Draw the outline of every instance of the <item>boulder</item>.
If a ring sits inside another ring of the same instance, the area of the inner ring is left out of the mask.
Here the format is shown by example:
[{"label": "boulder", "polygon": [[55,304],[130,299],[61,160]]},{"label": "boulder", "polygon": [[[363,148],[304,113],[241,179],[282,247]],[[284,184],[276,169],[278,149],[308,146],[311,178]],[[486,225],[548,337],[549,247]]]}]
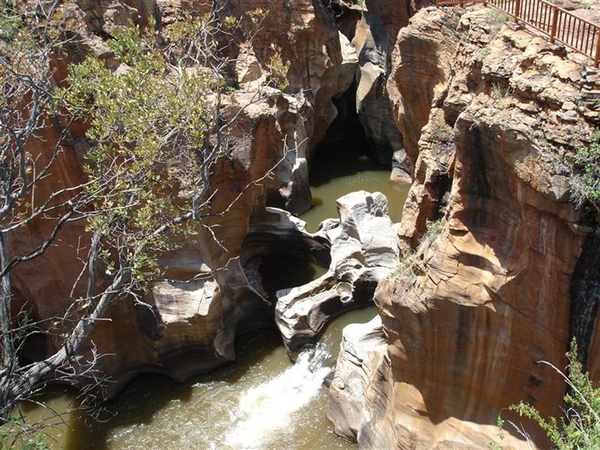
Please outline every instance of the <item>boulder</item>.
[{"label": "boulder", "polygon": [[381,327],[381,318],[377,316],[366,324],[351,324],[346,326],[343,331],[343,335],[334,375],[331,381],[328,393],[331,400],[328,407],[327,416],[333,423],[337,434],[351,440],[356,441],[358,431],[364,424],[362,423],[366,400],[365,393],[371,383],[370,379],[376,367],[380,366],[382,362],[380,360],[385,354],[386,341]]},{"label": "boulder", "polygon": [[305,285],[277,292],[277,303],[275,311],[275,320],[288,350],[295,351],[305,344],[314,342],[331,319],[344,311],[370,302],[376,285],[397,263],[398,257],[397,239],[387,212],[387,199],[383,194],[358,191],[346,195],[337,200],[339,221],[329,220],[324,222],[315,234],[330,242],[331,261],[328,271],[321,277]]}]

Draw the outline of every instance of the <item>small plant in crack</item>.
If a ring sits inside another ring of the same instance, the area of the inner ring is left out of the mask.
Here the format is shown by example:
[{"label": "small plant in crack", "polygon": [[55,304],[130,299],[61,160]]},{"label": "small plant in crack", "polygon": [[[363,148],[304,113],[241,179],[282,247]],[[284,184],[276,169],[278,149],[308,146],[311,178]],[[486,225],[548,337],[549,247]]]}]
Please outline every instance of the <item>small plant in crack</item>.
[{"label": "small plant in crack", "polygon": [[444,230],[446,221],[442,219],[433,221],[427,221],[427,229],[420,241],[419,245],[415,251],[411,249],[405,252],[399,260],[397,265],[391,275],[392,279],[402,283],[407,290],[416,284],[418,274],[423,272],[423,261],[425,252]]},{"label": "small plant in crack", "polygon": [[495,82],[497,83],[492,83],[491,89],[490,92],[490,96],[493,100],[498,101],[502,99],[506,98],[511,94],[511,90],[509,87],[505,87],[501,85],[502,84]]},{"label": "small plant in crack", "polygon": [[490,55],[492,50],[490,45],[489,44],[487,45],[478,51],[475,58],[480,61],[483,61],[486,57]]}]

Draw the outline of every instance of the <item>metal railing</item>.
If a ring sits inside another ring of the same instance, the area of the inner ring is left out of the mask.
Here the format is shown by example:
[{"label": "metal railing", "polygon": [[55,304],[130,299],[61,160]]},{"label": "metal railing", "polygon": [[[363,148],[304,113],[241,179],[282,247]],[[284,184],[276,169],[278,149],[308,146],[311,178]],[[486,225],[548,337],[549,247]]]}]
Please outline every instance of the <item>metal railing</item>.
[{"label": "metal railing", "polygon": [[528,26],[545,34],[551,43],[559,43],[590,58],[593,62],[594,67],[598,67],[600,60],[600,26],[575,15],[568,11],[543,0],[436,0],[436,6],[455,6],[467,3],[482,3],[487,6],[491,6],[504,12],[513,17],[515,23],[521,22]]}]

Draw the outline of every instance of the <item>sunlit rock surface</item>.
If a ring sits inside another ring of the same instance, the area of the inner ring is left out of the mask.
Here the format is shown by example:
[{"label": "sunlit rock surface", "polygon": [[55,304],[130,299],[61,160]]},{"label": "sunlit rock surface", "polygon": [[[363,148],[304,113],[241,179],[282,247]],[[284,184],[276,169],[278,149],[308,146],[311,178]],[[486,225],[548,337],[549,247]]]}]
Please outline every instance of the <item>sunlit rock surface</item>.
[{"label": "sunlit rock surface", "polygon": [[386,343],[381,326],[381,318],[377,315],[371,322],[364,324],[352,324],[345,327],[343,333],[342,341],[334,376],[331,382],[329,393],[331,400],[329,404],[328,417],[334,424],[336,433],[351,440],[356,440],[358,428],[363,426],[363,420],[366,403],[365,393],[370,383],[370,378],[376,367],[380,365],[385,353]]},{"label": "sunlit rock surface", "polygon": [[[415,161],[415,180],[406,205],[399,237],[406,251],[423,243],[409,267],[400,268],[379,284],[374,301],[381,308],[382,328],[388,347],[371,353],[360,367],[370,367],[361,402],[354,391],[348,399],[333,383],[334,411],[350,411],[330,414],[343,436],[356,435],[360,448],[488,448],[489,442],[498,442],[497,418],[500,413],[515,420],[504,408],[523,399],[533,403],[544,414],[561,415],[560,403],[566,387],[561,376],[548,366],[537,363],[543,359],[563,369],[568,343],[574,334],[573,300],[570,286],[589,228],[584,213],[569,202],[574,150],[585,144],[597,122],[593,87],[583,82],[581,66],[565,58],[562,50],[521,30],[503,26],[492,11],[478,8],[465,14],[461,9],[424,10],[411,19],[411,25],[400,31],[388,86],[396,91],[396,116]],[[508,448],[529,448],[522,435],[507,425],[502,445]],[[531,422],[522,422],[540,449],[549,447]],[[596,338],[590,333],[589,369],[596,370]],[[345,368],[354,357],[343,351],[337,364]],[[412,64],[419,75],[412,77]]]},{"label": "sunlit rock surface", "polygon": [[[180,380],[235,358],[233,343],[236,336],[260,327],[273,326],[272,303],[261,290],[260,281],[248,279],[246,242],[257,242],[257,235],[246,241],[255,228],[254,220],[265,226],[277,217],[265,213],[267,206],[285,207],[296,213],[306,210],[311,202],[308,186],[308,161],[311,149],[324,135],[337,113],[332,98],[350,85],[355,59],[346,41],[344,57],[333,13],[318,2],[299,0],[292,5],[288,2],[252,1],[213,2],[219,16],[239,15],[260,7],[268,12],[254,39],[231,49],[230,58],[247,61],[235,65],[233,73],[239,83],[239,89],[231,93],[231,102],[222,107],[223,120],[236,119],[236,126],[222,130],[227,136],[227,150],[216,161],[210,181],[211,218],[206,219],[195,242],[189,242],[180,250],[161,256],[158,262],[166,271],[164,280],[158,280],[146,296],[117,302],[110,308],[107,319],[97,325],[89,341],[103,357],[97,366],[112,381],[108,388],[113,393],[138,373],[150,371],[165,374]],[[119,70],[119,63],[103,40],[131,21],[143,28],[154,25],[168,35],[168,27],[193,10],[202,14],[209,12],[211,4],[203,1],[185,0],[106,1],[85,0],[58,4],[57,23],[71,36],[72,42],[65,54],[56,55],[51,69],[57,83],[63,83],[70,63],[82,61],[86,54],[93,53],[104,59],[109,67]],[[20,306],[26,304],[36,319],[61,316],[72,295],[72,284],[81,269],[80,257],[84,252],[85,231],[83,223],[65,227],[55,244],[38,260],[21,266],[14,273],[15,303]],[[80,168],[81,158],[86,152],[85,125],[75,122],[69,129],[65,148],[51,177],[47,177],[37,191],[41,197],[57,188],[77,186],[84,179]],[[278,53],[288,65],[286,94],[273,87],[257,85],[268,78],[271,58]],[[11,242],[15,249],[28,248],[46,235],[52,224],[41,221]],[[33,154],[41,162],[59,137],[61,130],[56,129],[31,144]],[[38,359],[61,343],[49,339],[30,346],[29,356]],[[263,233],[262,251],[268,252],[275,243],[271,235]]]},{"label": "sunlit rock surface", "polygon": [[[289,349],[313,340],[333,315],[371,298],[376,283],[392,271],[379,285],[375,299],[381,311],[381,324],[349,328],[332,387],[330,415],[339,433],[357,440],[362,448],[484,448],[497,437],[496,417],[509,405],[523,399],[533,402],[544,414],[558,414],[565,383],[541,359],[564,368],[566,345],[573,335],[586,338],[588,368],[598,379],[600,340],[595,332],[597,318],[576,304],[572,279],[594,279],[576,268],[580,253],[593,253],[587,218],[569,202],[574,149],[585,144],[599,117],[595,72],[564,58],[565,50],[515,28],[505,27],[498,15],[479,7],[465,14],[463,8],[425,9],[400,31],[423,2],[367,1],[336,9],[333,2],[232,0],[221,13],[234,16],[257,7],[270,10],[256,39],[232,50],[231,58],[240,57],[231,74],[241,87],[222,111],[225,118],[239,117],[238,127],[227,129],[228,154],[218,159],[210,181],[213,215],[194,241],[157,261],[167,271],[140,303],[131,298],[114,304],[107,319],[98,324],[89,341],[105,356],[100,361],[115,390],[141,371],[159,372],[180,380],[234,358],[233,339],[241,333],[272,324],[275,299],[266,292],[257,263],[259,257],[286,250],[332,262],[326,277],[278,295],[276,316]],[[353,84],[356,88],[356,114],[379,159],[393,158],[400,177],[414,177],[398,237],[405,256],[424,242],[409,268],[397,264],[396,239],[379,197],[372,197],[373,226],[355,214],[366,206],[353,198],[342,203],[340,223],[329,221],[312,237],[281,207],[299,213],[311,205],[307,185],[308,161],[338,113],[335,103]],[[118,65],[103,39],[130,20],[144,28],[153,22],[164,29],[192,9],[207,13],[208,3],[198,0],[87,0],[59,5],[65,28],[74,39],[70,54],[56,56],[51,69],[58,84],[64,80],[69,64],[93,52],[114,68]],[[35,320],[61,315],[69,303],[73,279],[79,274],[83,223],[66,227],[54,246],[34,262],[22,264],[13,273],[16,305],[29,307]],[[39,196],[83,182],[79,159],[86,149],[84,124],[71,125],[65,148],[51,174],[37,187]],[[285,93],[273,87],[256,88],[269,74],[269,61],[280,49],[282,60],[290,62]],[[12,241],[13,248],[28,248],[46,236],[52,224],[40,221]],[[33,156],[42,164],[61,131],[53,128],[30,146]],[[41,357],[59,344],[50,339],[32,344],[28,356]],[[503,445],[526,448],[520,436],[508,429]],[[535,428],[526,428],[537,439]]]},{"label": "sunlit rock surface", "polygon": [[337,200],[339,221],[331,220],[325,221],[315,235],[324,237],[330,244],[331,261],[328,271],[316,280],[305,285],[277,292],[277,303],[275,311],[275,319],[284,339],[284,344],[291,350],[297,350],[300,346],[312,342],[323,330],[329,320],[345,310],[370,302],[376,285],[396,264],[398,259],[398,247],[394,229],[387,212],[387,199],[383,194],[358,191],[344,196]]}]

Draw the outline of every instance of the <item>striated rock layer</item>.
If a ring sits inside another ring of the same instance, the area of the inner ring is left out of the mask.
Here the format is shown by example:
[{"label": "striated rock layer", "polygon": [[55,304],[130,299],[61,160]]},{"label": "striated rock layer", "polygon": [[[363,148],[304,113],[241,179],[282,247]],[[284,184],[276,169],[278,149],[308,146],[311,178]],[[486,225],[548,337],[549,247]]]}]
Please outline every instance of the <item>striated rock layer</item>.
[{"label": "striated rock layer", "polygon": [[[283,208],[298,213],[310,206],[307,163],[339,112],[335,105],[348,89],[355,89],[353,113],[373,147],[370,154],[388,165],[392,157],[399,177],[414,179],[398,236],[405,258],[378,287],[375,298],[382,316],[367,325],[348,328],[332,387],[330,414],[338,432],[367,448],[484,448],[497,438],[496,417],[509,405],[525,398],[546,414],[557,414],[565,387],[562,378],[540,360],[564,367],[564,353],[572,335],[583,341],[583,358],[596,378],[600,370],[597,305],[587,300],[599,275],[585,267],[594,264],[597,239],[589,235],[589,219],[569,202],[574,150],[588,143],[590,132],[598,124],[597,91],[585,69],[565,58],[565,50],[503,24],[504,18],[489,9],[425,9],[403,27],[421,2],[364,1],[351,6],[318,0],[213,2],[223,15],[237,15],[257,7],[271,11],[255,39],[231,50],[237,61],[231,75],[239,87],[222,111],[225,120],[237,116],[236,127],[227,130],[229,154],[216,162],[210,184],[214,217],[207,219],[196,240],[159,258],[165,273],[141,303],[127,299],[112,306],[108,319],[97,326],[89,340],[103,356],[100,368],[113,380],[112,391],[140,372],[156,371],[180,380],[234,358],[235,336],[273,323],[276,297],[262,283],[260,265],[263,258],[283,253],[315,259],[334,268],[325,282],[280,294],[279,319],[294,318],[282,327],[291,347],[317,335],[329,318],[359,298],[353,292],[362,282],[368,292],[393,266],[398,252],[395,243],[382,252],[379,240],[394,241],[389,224],[378,219],[365,235],[350,223],[324,229],[324,236],[307,236]],[[70,63],[93,51],[113,68],[119,64],[102,40],[131,19],[144,28],[154,22],[165,31],[182,13],[207,12],[207,2],[197,0],[83,0],[58,6],[67,35],[76,37],[68,55],[56,55],[52,69],[57,82],[62,83]],[[56,243],[39,258],[14,270],[15,302],[31,311],[35,320],[62,315],[69,303],[72,285],[81,267],[77,258],[86,235],[82,224],[65,227]],[[38,200],[59,188],[76,186],[84,179],[78,158],[85,150],[84,125],[75,123],[69,128],[68,139],[51,173],[37,189]],[[278,50],[289,65],[286,91],[260,86],[269,76],[269,60]],[[10,243],[16,249],[28,249],[45,237],[53,225],[40,220]],[[62,131],[58,127],[29,145],[34,159],[41,164]],[[59,342],[44,338],[27,349],[33,359],[55,349]],[[508,428],[502,445],[525,449],[522,436]],[[544,446],[532,424],[524,423],[540,448]],[[338,253],[328,254],[336,240],[344,244]]]},{"label": "striated rock layer", "polygon": [[[499,443],[496,422],[499,413],[522,424],[540,449],[548,446],[533,424],[517,419],[504,409],[522,399],[531,402],[545,415],[558,415],[565,386],[562,377],[540,360],[565,368],[565,355],[571,336],[588,337],[590,371],[598,373],[597,342],[595,310],[574,307],[575,292],[569,290],[589,229],[584,209],[577,210],[570,201],[574,149],[588,143],[590,133],[599,121],[593,93],[581,66],[565,58],[564,50],[522,31],[503,24],[495,11],[479,7],[468,12],[460,9],[422,9],[398,35],[388,86],[407,153],[416,157],[413,185],[405,209],[399,237],[406,252],[404,262],[377,287],[375,300],[381,311],[381,333],[388,345],[375,345],[378,327],[375,323],[363,336],[348,330],[331,389],[333,401],[329,414],[340,434],[358,441],[360,448],[397,448],[402,449],[487,448],[491,442]],[[502,443],[505,448],[529,448],[522,435],[507,425]],[[574,323],[589,329],[576,333]],[[351,377],[361,380],[347,389]],[[585,320],[572,315],[595,314]],[[418,248],[410,257],[407,250]]]},{"label": "striated rock layer", "polygon": [[[98,368],[113,382],[108,387],[113,393],[139,372],[155,371],[181,380],[235,358],[234,339],[241,334],[262,327],[273,326],[273,302],[264,291],[259,280],[253,279],[252,254],[275,252],[289,242],[279,227],[279,216],[265,212],[269,206],[284,207],[296,213],[306,210],[311,202],[308,186],[308,162],[311,150],[324,135],[337,112],[332,99],[350,86],[356,60],[344,58],[333,12],[316,1],[253,1],[209,2],[190,0],[101,1],[82,0],[58,5],[55,15],[56,25],[68,35],[71,41],[66,54],[55,55],[51,69],[57,83],[63,83],[71,63],[81,61],[89,52],[98,55],[114,69],[120,65],[103,40],[131,21],[145,28],[154,22],[166,37],[171,25],[193,11],[202,15],[214,8],[217,14],[240,16],[251,9],[262,8],[269,12],[254,39],[235,47],[229,57],[238,60],[230,75],[240,88],[231,94],[232,103],[222,106],[224,120],[235,118],[235,125],[226,130],[228,149],[215,163],[210,181],[212,217],[204,221],[195,242],[188,242],[181,249],[161,256],[157,263],[165,269],[164,279],[157,281],[142,303],[126,299],[111,306],[107,318],[96,326],[90,337],[90,345],[101,355]],[[82,224],[64,226],[54,246],[38,259],[21,265],[13,272],[17,310],[24,304],[35,319],[62,316],[69,305],[72,287],[81,269],[80,255],[85,253],[87,235]],[[40,200],[58,188],[76,186],[84,180],[79,159],[86,150],[85,125],[76,122],[68,130],[50,129],[47,135],[29,143],[33,159],[42,164],[63,132],[68,136],[50,177],[38,186],[36,194]],[[41,220],[11,242],[15,253],[26,251],[46,236],[54,224]],[[283,61],[289,63],[286,92],[264,85],[270,74],[270,59],[279,51]],[[54,351],[60,344],[59,339],[40,337],[28,347],[27,357],[38,358]],[[329,251],[311,242],[301,250],[306,253]]]}]

